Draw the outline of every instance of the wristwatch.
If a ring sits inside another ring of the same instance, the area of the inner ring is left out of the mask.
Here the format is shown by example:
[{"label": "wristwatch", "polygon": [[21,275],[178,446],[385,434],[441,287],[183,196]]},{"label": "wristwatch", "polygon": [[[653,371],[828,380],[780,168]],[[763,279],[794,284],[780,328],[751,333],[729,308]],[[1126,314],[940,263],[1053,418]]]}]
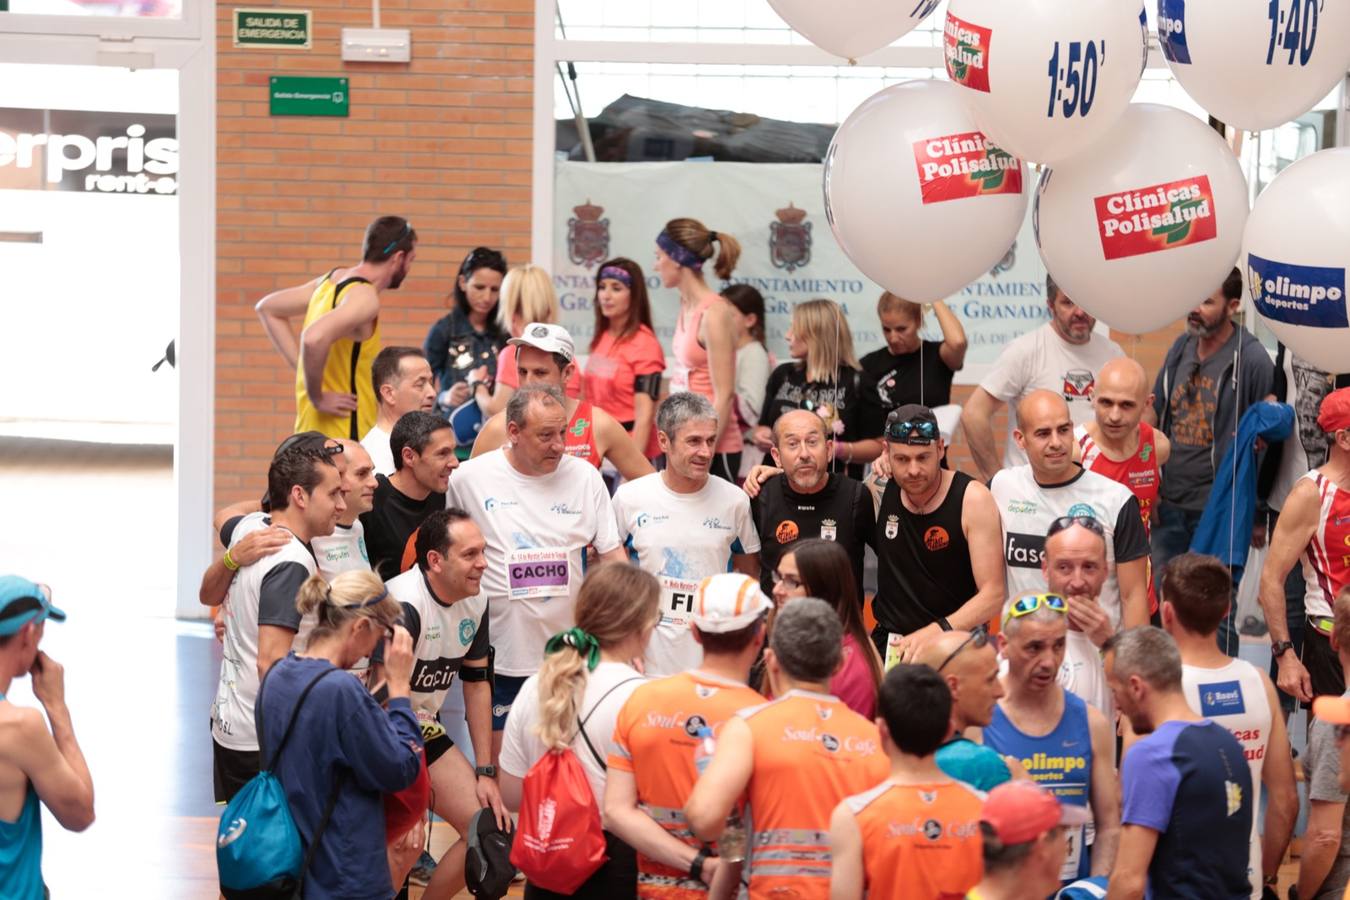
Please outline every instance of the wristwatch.
[{"label": "wristwatch", "polygon": [[1284,640],[1271,643],[1271,650],[1272,658],[1279,660],[1283,653],[1293,648],[1293,643],[1289,640]]},{"label": "wristwatch", "polygon": [[705,846],[700,848],[696,856],[690,865],[688,872],[690,879],[697,881],[703,881],[703,869],[705,861],[712,855],[708,847]]},{"label": "wristwatch", "polygon": [[485,766],[477,766],[475,769],[475,777],[482,777],[497,778],[497,768],[493,765],[487,765]]}]

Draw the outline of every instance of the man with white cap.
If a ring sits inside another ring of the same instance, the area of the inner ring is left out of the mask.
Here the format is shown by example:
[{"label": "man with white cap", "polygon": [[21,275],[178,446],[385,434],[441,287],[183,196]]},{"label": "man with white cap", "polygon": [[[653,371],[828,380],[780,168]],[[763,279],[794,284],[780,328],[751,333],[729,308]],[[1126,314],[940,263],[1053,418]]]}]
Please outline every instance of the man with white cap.
[{"label": "man with white cap", "polygon": [[980,829],[983,839],[984,878],[966,896],[967,900],[1020,900],[1024,898],[1049,896],[1058,888],[1067,846],[1066,839],[1067,829],[1081,827],[1090,818],[1084,807],[1061,804],[1050,792],[1030,781],[1012,781],[994,788],[985,801],[980,817]]},{"label": "man with white cap", "polygon": [[692,639],[702,647],[702,662],[696,669],[640,685],[625,703],[617,719],[603,806],[605,828],[638,850],[638,897],[666,900],[697,900],[707,895],[707,885],[712,883],[709,846],[695,839],[682,812],[700,773],[698,751],[721,731],[722,725],[739,711],[764,703],[764,698],[745,685],[751,665],[765,642],[768,614],[773,605],[754,578],[740,573],[723,573],[704,578],[695,592],[690,624]]},{"label": "man with white cap", "polygon": [[[623,426],[607,412],[583,400],[566,396],[567,427],[565,433],[565,453],[598,467],[607,459],[627,481],[654,472],[653,467],[637,448]],[[520,386],[541,385],[555,387],[560,391],[576,376],[575,345],[568,331],[559,325],[534,322],[525,326],[520,337],[509,339],[508,344],[516,348],[516,366]],[[500,412],[485,422],[475,440],[471,459],[503,446],[507,439],[507,424],[504,412]]]},{"label": "man with white cap", "polygon": [[[0,844],[0,887],[5,897],[38,900],[46,895],[41,872],[42,845],[40,804],[45,805],[62,826],[73,831],[84,831],[94,820],[93,780],[77,741],[64,695],[64,669],[39,649],[47,619],[63,622],[67,615],[51,603],[50,589],[15,575],[0,576],[0,819],[5,826]],[[36,709],[18,707],[4,697],[14,679],[31,674],[33,693],[45,710],[47,723]]]}]

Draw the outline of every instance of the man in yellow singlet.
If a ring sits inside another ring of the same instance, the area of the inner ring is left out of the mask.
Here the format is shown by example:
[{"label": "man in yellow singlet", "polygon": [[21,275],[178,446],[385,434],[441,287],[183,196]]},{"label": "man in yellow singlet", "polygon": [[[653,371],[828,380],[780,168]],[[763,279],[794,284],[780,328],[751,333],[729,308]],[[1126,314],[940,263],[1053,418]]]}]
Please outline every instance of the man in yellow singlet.
[{"label": "man in yellow singlet", "polygon": [[[380,350],[379,295],[384,290],[396,290],[407,276],[415,257],[417,234],[405,218],[383,215],[366,228],[362,262],[351,268],[336,268],[304,284],[276,291],[262,298],[255,308],[273,345],[296,372],[296,431],[315,430],[333,438],[360,440],[376,421],[378,401],[372,382],[372,362]],[[291,320],[304,315],[298,340],[292,329]]]}]

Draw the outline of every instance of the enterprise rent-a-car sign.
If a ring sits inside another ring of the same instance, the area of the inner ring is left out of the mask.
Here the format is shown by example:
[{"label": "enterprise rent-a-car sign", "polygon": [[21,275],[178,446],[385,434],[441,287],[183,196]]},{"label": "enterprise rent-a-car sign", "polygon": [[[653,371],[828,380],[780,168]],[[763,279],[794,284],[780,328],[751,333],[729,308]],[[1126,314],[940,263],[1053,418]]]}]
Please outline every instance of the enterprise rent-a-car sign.
[{"label": "enterprise rent-a-car sign", "polygon": [[0,107],[0,189],[59,190],[82,192],[151,195],[173,195],[178,191],[179,152],[174,115],[91,111],[26,109]]}]

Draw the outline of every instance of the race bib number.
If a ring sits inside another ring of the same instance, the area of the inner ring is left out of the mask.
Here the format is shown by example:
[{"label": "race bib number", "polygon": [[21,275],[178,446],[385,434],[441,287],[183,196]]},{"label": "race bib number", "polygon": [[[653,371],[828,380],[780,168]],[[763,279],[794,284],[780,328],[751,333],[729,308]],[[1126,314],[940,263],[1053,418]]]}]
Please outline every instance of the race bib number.
[{"label": "race bib number", "polygon": [[569,552],[563,548],[530,548],[511,551],[507,561],[507,574],[508,594],[511,599],[529,599],[562,596],[570,594],[570,575]]},{"label": "race bib number", "polygon": [[662,612],[661,625],[687,626],[691,618],[695,594],[698,587],[698,582],[664,575],[659,577],[662,593]]},{"label": "race bib number", "polygon": [[1061,880],[1067,882],[1077,880],[1079,876],[1079,869],[1086,839],[1084,825],[1066,831],[1066,839],[1067,849],[1064,864],[1061,870]]}]

